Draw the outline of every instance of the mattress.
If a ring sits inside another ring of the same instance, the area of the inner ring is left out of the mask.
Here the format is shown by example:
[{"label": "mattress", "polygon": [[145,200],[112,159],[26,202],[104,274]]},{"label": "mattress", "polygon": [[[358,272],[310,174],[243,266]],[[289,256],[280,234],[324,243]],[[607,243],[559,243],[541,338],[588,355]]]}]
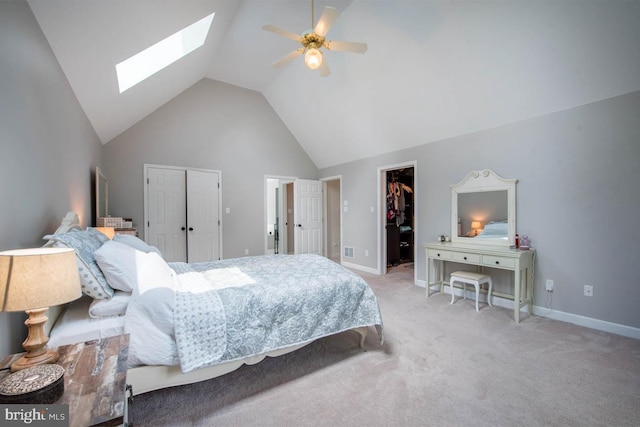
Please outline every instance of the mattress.
[{"label": "mattress", "polygon": [[89,297],[85,296],[71,303],[58,319],[55,324],[50,334],[49,347],[54,347],[88,341],[118,335],[124,333],[124,316],[113,316],[98,318],[93,318],[89,317],[89,307],[92,301]]}]

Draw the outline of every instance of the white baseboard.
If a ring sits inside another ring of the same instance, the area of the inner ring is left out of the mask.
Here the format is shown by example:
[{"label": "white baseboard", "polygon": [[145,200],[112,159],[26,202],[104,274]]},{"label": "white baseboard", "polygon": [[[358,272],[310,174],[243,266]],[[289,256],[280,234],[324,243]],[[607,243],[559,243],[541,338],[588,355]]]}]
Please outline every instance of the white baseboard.
[{"label": "white baseboard", "polygon": [[[635,339],[640,339],[640,328],[633,327],[600,320],[570,313],[563,312],[534,305],[532,309],[532,314],[538,316],[573,324],[589,328],[619,335]],[[494,296],[492,302],[493,305],[507,308],[513,310],[514,304],[512,300]],[[467,298],[475,298],[475,291],[468,291]],[[463,290],[456,288],[454,293],[458,296],[462,296]],[[445,285],[444,292],[450,295],[450,289],[448,285]],[[432,291],[439,291],[439,286],[431,286]],[[480,300],[486,303],[486,295],[482,294]],[[522,307],[521,311],[527,312],[526,307]],[[424,285],[418,286],[427,286],[423,281]]]},{"label": "white baseboard", "polygon": [[537,306],[533,306],[533,314],[544,317],[578,325],[593,329],[620,335],[636,339],[640,339],[640,328],[636,328],[628,326],[600,320],[587,317],[570,313],[563,312]]},{"label": "white baseboard", "polygon": [[341,263],[341,265],[347,268],[353,269],[357,270],[376,275],[380,275],[380,274],[379,270],[373,268],[365,267],[360,265],[347,262],[343,260]]}]

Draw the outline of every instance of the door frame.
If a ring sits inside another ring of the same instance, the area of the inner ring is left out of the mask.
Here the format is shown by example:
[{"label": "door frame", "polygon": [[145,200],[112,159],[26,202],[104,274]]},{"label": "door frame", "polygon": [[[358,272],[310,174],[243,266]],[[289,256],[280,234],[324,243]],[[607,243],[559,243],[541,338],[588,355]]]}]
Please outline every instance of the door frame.
[{"label": "door frame", "polygon": [[414,251],[414,285],[417,281],[417,268],[415,268],[415,263],[418,259],[417,254],[418,245],[416,244],[418,232],[418,201],[419,197],[418,186],[418,179],[417,160],[410,161],[377,167],[377,182],[378,194],[377,198],[378,212],[378,275],[385,275],[387,272],[387,258],[386,207],[386,173],[389,171],[411,167],[414,169],[414,185],[413,189],[414,195],[413,206],[414,228],[413,226],[414,240],[413,249]]},{"label": "door frame", "polygon": [[222,171],[218,170],[199,168],[174,166],[154,164],[149,164],[145,163],[143,166],[143,228],[144,232],[143,239],[146,243],[148,233],[149,221],[148,185],[148,169],[153,168],[177,170],[192,171],[197,171],[211,173],[217,173],[219,177],[218,200],[219,239],[219,253],[220,259],[224,259],[223,250],[223,227],[222,204],[223,179],[222,175]]}]

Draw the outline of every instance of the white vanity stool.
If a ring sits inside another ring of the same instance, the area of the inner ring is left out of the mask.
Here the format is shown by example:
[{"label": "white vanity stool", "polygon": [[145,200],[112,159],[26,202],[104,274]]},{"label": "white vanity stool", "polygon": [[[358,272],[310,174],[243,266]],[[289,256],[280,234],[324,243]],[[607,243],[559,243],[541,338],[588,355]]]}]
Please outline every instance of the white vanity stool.
[{"label": "white vanity stool", "polygon": [[480,273],[464,271],[454,271],[450,276],[451,296],[452,294],[451,303],[452,305],[455,301],[454,286],[454,282],[458,282],[463,283],[463,295],[466,300],[466,284],[475,285],[476,298],[475,301],[476,311],[479,311],[478,302],[479,292],[482,284],[488,283],[487,303],[491,306],[492,282],[490,275],[484,273]]}]

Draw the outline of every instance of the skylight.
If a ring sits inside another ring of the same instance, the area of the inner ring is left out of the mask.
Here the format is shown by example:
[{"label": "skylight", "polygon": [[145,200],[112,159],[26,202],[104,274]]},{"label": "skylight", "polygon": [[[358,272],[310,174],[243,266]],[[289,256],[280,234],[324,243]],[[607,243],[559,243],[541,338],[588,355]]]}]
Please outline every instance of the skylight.
[{"label": "skylight", "polygon": [[196,22],[116,65],[120,94],[128,89],[190,53],[204,44],[215,14],[215,12]]}]

